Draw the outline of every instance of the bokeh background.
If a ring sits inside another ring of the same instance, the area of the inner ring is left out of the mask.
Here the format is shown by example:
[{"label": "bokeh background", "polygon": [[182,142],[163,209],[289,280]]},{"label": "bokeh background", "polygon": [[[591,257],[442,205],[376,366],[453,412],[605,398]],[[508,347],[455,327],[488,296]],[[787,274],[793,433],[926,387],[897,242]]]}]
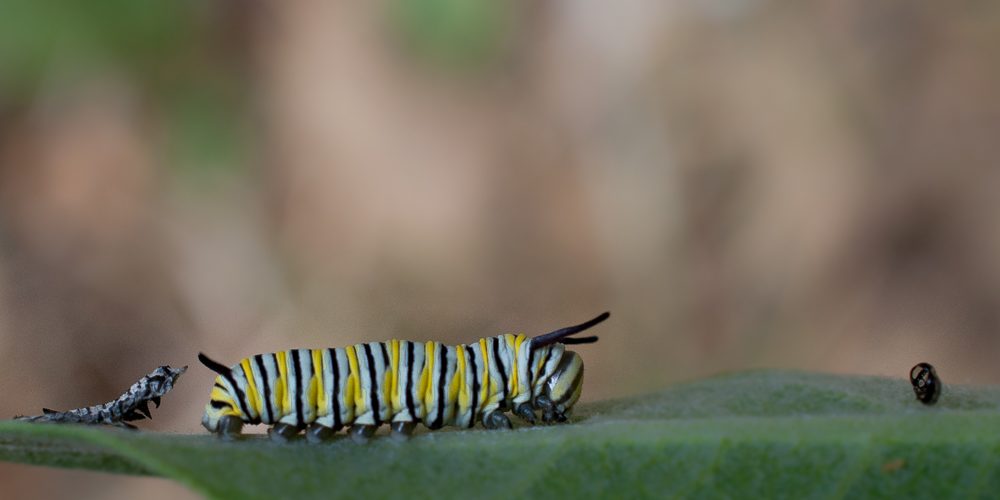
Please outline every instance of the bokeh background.
[{"label": "bokeh background", "polygon": [[[1000,4],[994,2],[713,0],[608,2],[453,0],[383,0],[371,2],[194,1],[144,2],[117,0],[60,5],[29,0],[4,0],[0,6],[0,394],[0,416],[107,401],[158,364],[193,365],[145,428],[195,433],[213,376],[194,360],[200,350],[228,363],[253,353],[402,337],[460,342],[504,332],[540,333],[612,310],[598,345],[580,347],[587,364],[586,400],[628,395],[724,371],[764,367],[903,376],[918,360],[934,362],[946,383],[1000,383],[1000,189]],[[111,497],[190,495],[168,482],[0,464],[5,495]]]}]

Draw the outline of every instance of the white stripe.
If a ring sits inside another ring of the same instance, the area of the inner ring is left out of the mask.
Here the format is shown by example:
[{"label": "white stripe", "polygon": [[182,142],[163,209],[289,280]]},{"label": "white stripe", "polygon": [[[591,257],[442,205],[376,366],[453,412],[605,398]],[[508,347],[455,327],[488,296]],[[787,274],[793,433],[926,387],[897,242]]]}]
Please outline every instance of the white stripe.
[{"label": "white stripe", "polygon": [[268,379],[270,390],[269,400],[267,402],[271,410],[274,420],[277,421],[282,416],[281,405],[276,396],[278,391],[277,387],[280,381],[279,379],[280,373],[277,366],[275,353],[263,355],[264,364]]},{"label": "white stripe", "polygon": [[[257,365],[255,357],[249,357],[249,363],[251,367],[251,373],[254,379],[257,390],[257,394],[262,401],[264,396],[263,391],[263,386],[264,374],[260,373],[259,367]],[[269,424],[272,422],[266,421],[268,413],[262,406],[260,416],[262,423]],[[266,405],[266,401],[262,402]]]},{"label": "white stripe", "polygon": [[483,354],[487,360],[489,371],[489,383],[491,387],[488,390],[486,399],[483,402],[483,409],[482,414],[487,415],[496,409],[500,403],[499,399],[502,394],[502,389],[501,387],[502,379],[498,370],[496,359],[494,355],[493,338],[486,338],[486,349]]},{"label": "white stripe", "polygon": [[393,422],[409,422],[414,421],[414,417],[410,412],[406,403],[406,385],[409,379],[410,367],[410,359],[408,350],[412,342],[406,341],[399,341],[399,359],[397,365],[397,387],[395,397],[399,399],[399,407],[392,419]]},{"label": "white stripe", "polygon": [[341,424],[348,425],[353,422],[355,413],[354,408],[354,400],[346,398],[347,392],[347,385],[350,374],[350,366],[346,348],[338,348],[334,351],[337,357],[339,377],[338,386],[341,420]]},{"label": "white stripe", "polygon": [[309,349],[298,349],[299,356],[300,374],[302,379],[301,388],[300,399],[302,403],[303,415],[302,415],[304,424],[310,424],[315,420],[316,414],[316,409],[310,402],[310,384],[314,373],[311,352]]},{"label": "white stripe", "polygon": [[426,416],[426,407],[424,403],[424,397],[420,390],[420,379],[424,369],[426,361],[426,345],[422,343],[414,343],[414,357],[408,372],[413,374],[414,377],[411,389],[411,393],[415,412],[414,418],[424,421]]},{"label": "white stripe", "polygon": [[540,395],[548,380],[554,373],[565,351],[565,346],[559,342],[546,347],[550,350],[549,360],[542,369],[539,377],[535,379],[534,390],[534,396]]},{"label": "white stripe", "polygon": [[457,354],[455,346],[443,346],[446,350],[446,359],[445,372],[444,395],[444,399],[437,404],[444,404],[444,410],[442,423],[446,426],[454,424],[455,413],[456,409],[457,401],[450,397],[450,389],[455,377],[457,369]]},{"label": "white stripe", "polygon": [[[470,418],[478,421],[482,414],[482,410],[486,405],[488,397],[484,398],[482,393],[485,386],[489,381],[489,373],[484,378],[484,371],[488,368],[489,364],[484,359],[484,353],[478,341],[471,345],[474,352],[476,363],[476,376],[478,380],[479,386],[475,396],[476,400],[476,408]],[[470,380],[470,388],[472,387]]]},{"label": "white stripe", "polygon": [[375,378],[372,382],[372,390],[375,392],[378,403],[378,414],[380,422],[388,422],[391,418],[391,408],[390,401],[387,401],[385,395],[385,386],[386,382],[385,377],[387,371],[387,367],[383,355],[381,342],[372,342],[368,344],[374,364],[375,374]]},{"label": "white stripe", "polygon": [[321,356],[323,379],[323,387],[325,402],[324,415],[316,420],[316,422],[327,427],[333,427],[334,423],[333,404],[333,380],[332,359],[329,348],[321,350]]},{"label": "white stripe", "polygon": [[360,408],[355,408],[355,416],[354,423],[361,425],[374,425],[374,416],[371,406],[371,399],[372,381],[369,375],[367,356],[365,349],[364,344],[358,344],[354,346],[358,365],[360,388],[360,395],[355,395],[355,401],[360,400],[362,405]]}]

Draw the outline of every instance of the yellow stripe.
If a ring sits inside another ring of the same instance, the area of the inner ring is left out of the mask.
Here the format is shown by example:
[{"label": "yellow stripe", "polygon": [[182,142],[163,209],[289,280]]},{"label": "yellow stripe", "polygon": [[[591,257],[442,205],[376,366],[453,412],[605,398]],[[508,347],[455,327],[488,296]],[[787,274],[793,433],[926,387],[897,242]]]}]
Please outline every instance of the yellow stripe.
[{"label": "yellow stripe", "polygon": [[519,385],[518,376],[519,372],[518,367],[518,360],[520,356],[520,351],[522,344],[526,338],[524,334],[519,334],[514,341],[513,370],[512,382],[513,388],[511,395],[511,399],[519,394]]},{"label": "yellow stripe", "polygon": [[279,380],[276,389],[276,397],[281,405],[281,416],[290,414],[292,406],[289,397],[288,382],[286,361],[287,355],[286,350],[276,353],[277,362],[279,371]]},{"label": "yellow stripe", "polygon": [[400,340],[394,339],[390,341],[391,350],[391,396],[390,400],[393,414],[400,410],[403,406],[400,400],[398,389],[399,379],[400,345]]},{"label": "yellow stripe", "polygon": [[578,401],[580,396],[582,392],[583,382],[583,376],[581,375],[580,383],[578,385],[575,389],[568,402],[568,403],[573,404]]},{"label": "yellow stripe", "polygon": [[433,373],[433,369],[434,365],[436,348],[436,342],[432,341],[428,341],[425,345],[425,364],[424,369],[421,375],[421,392],[424,396],[424,411],[426,413],[434,400],[434,394],[433,385],[429,380]]},{"label": "yellow stripe", "polygon": [[509,378],[508,399],[512,399],[517,393],[517,358],[515,344],[515,337],[511,334],[504,334],[504,340],[508,346],[508,348],[514,351],[511,363],[511,374]]},{"label": "yellow stripe", "polygon": [[[456,384],[455,392],[457,392],[459,404],[459,415],[468,410],[470,403],[469,389],[466,383],[465,374],[466,369],[465,350],[463,346],[456,346],[457,362],[457,367],[455,380]],[[456,395],[452,394],[453,400]]]},{"label": "yellow stripe", "polygon": [[314,387],[311,387],[311,404],[317,409],[316,416],[323,416],[327,414],[326,393],[324,386],[324,372],[322,354],[322,349],[312,349],[313,371],[313,375]]},{"label": "yellow stripe", "polygon": [[[230,395],[228,391],[213,386],[213,389],[209,398],[232,403],[236,403]],[[217,381],[222,379],[220,377]]]},{"label": "yellow stripe", "polygon": [[489,388],[491,381],[489,370],[489,355],[487,347],[487,342],[485,338],[479,340],[480,344],[483,361],[484,361],[481,394],[479,399],[481,406],[486,406],[488,395],[492,393]]},{"label": "yellow stripe", "polygon": [[245,358],[240,363],[248,382],[248,388],[246,396],[249,404],[247,405],[255,411],[256,415],[261,415],[261,398],[257,390],[249,358]]},{"label": "yellow stripe", "polygon": [[[220,417],[231,415],[240,416],[241,414],[239,407],[229,392],[218,388],[219,387],[214,387],[210,395],[210,399],[226,402],[230,404],[231,409],[224,410],[220,413]],[[222,377],[217,377],[216,382],[222,383]]]},{"label": "yellow stripe", "polygon": [[367,407],[365,403],[364,398],[361,392],[359,370],[357,356],[354,346],[347,346],[345,350],[348,357],[350,371],[348,385],[351,389],[353,395],[355,410],[355,415],[363,413]]},{"label": "yellow stripe", "polygon": [[562,399],[571,388],[570,385],[575,377],[576,373],[582,369],[582,359],[578,356],[572,356],[571,360],[564,373],[557,381],[555,385],[551,387],[551,396],[554,401]]}]

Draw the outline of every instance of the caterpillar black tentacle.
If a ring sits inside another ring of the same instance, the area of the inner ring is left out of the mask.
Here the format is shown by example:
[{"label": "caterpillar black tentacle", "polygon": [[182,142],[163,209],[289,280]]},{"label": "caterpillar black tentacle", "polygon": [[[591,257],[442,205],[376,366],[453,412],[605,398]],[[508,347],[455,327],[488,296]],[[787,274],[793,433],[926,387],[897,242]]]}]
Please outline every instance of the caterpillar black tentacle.
[{"label": "caterpillar black tentacle", "polygon": [[381,424],[389,424],[394,436],[409,437],[418,422],[432,430],[447,426],[472,428],[478,421],[491,430],[513,427],[505,412],[511,410],[528,424],[536,421],[536,410],[541,412],[543,422],[564,422],[581,394],[584,366],[579,355],[565,349],[565,345],[594,343],[598,337],[571,337],[609,318],[606,312],[589,321],[532,338],[510,334],[484,338],[470,344],[451,346],[432,341],[422,343],[394,340],[327,349],[299,349],[249,356],[230,368],[199,353],[199,360],[217,375],[202,421],[203,427],[226,438],[239,435],[244,424],[269,424],[272,439],[286,441],[304,431],[310,442],[326,441],[346,426],[353,439],[365,442]]},{"label": "caterpillar black tentacle", "polygon": [[169,392],[180,375],[186,371],[187,367],[175,368],[162,365],[136,382],[124,393],[115,400],[100,405],[60,412],[46,408],[42,409],[43,414],[36,416],[16,416],[15,420],[38,422],[71,423],[102,425],[111,425],[133,429],[137,428],[128,422],[152,418],[148,403],[152,402],[158,408],[162,397]]}]

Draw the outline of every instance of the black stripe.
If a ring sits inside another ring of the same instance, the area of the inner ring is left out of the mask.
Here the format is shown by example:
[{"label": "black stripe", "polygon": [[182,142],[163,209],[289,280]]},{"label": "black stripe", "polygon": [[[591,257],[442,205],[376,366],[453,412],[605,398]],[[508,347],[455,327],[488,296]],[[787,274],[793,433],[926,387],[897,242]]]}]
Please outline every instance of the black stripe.
[{"label": "black stripe", "polygon": [[478,376],[478,370],[475,357],[476,358],[474,349],[467,345],[465,348],[468,355],[469,367],[473,376],[471,407],[471,415],[469,423],[470,428],[475,425],[477,418],[478,395],[480,387]]},{"label": "black stripe", "polygon": [[328,350],[331,361],[331,365],[333,380],[333,385],[332,389],[328,391],[328,396],[332,399],[334,419],[334,428],[338,429],[344,424],[341,422],[340,399],[339,380],[340,376],[339,371],[339,364],[335,349],[329,348]]},{"label": "black stripe", "polygon": [[263,385],[263,405],[266,410],[267,416],[267,423],[274,423],[274,417],[272,412],[270,400],[271,398],[271,391],[268,373],[265,366],[262,355],[255,355],[254,360],[258,370],[261,374],[261,378]]},{"label": "black stripe", "polygon": [[552,353],[553,352],[553,348],[552,347],[548,347],[548,351],[547,351],[545,356],[543,359],[540,370],[541,370],[543,375],[544,375],[544,371],[545,367],[549,361]]},{"label": "black stripe", "polygon": [[[241,362],[239,366],[239,370],[247,381],[248,388],[252,377],[252,372],[249,372],[246,370]],[[249,393],[245,395],[245,406],[249,409],[254,407],[252,402],[249,398]],[[247,421],[254,424],[260,423],[260,415],[258,414],[252,418]]]},{"label": "black stripe", "polygon": [[304,426],[304,419],[302,401],[301,395],[302,391],[302,385],[301,368],[299,362],[299,353],[297,349],[290,350],[295,377],[294,393],[295,401],[296,420],[298,428]]},{"label": "black stripe", "polygon": [[534,354],[535,350],[531,346],[527,346],[529,354],[528,356],[527,365],[528,380],[527,383],[529,389],[533,389],[534,372],[533,363]]},{"label": "black stripe", "polygon": [[405,403],[409,412],[414,421],[420,420],[415,413],[415,409],[412,392],[413,382],[413,370],[415,366],[414,342],[407,342],[407,357],[409,366],[405,368],[408,372],[407,382],[405,389]]},{"label": "black stripe", "polygon": [[232,375],[232,370],[230,373],[224,374],[220,374],[231,386],[235,394],[235,399],[241,412],[247,421],[250,417],[244,405],[244,400],[246,396],[236,383]]},{"label": "black stripe", "polygon": [[387,370],[391,368],[391,362],[389,354],[385,342],[380,342],[379,345],[382,353],[384,364]]},{"label": "black stripe", "polygon": [[231,406],[228,402],[212,399],[210,403],[212,407],[217,409],[230,408]]},{"label": "black stripe", "polygon": [[[569,399],[575,391],[576,386],[580,383],[583,375],[583,369],[578,370],[574,378],[564,396],[558,400],[552,402],[558,405],[563,403],[569,400]],[[567,363],[567,366],[571,363]],[[559,364],[562,365],[562,362]]]},{"label": "black stripe", "polygon": [[493,337],[492,340],[494,361],[497,365],[498,371],[500,374],[502,382],[502,389],[503,389],[501,401],[501,408],[506,407],[507,393],[507,386],[508,376],[506,372],[506,369],[503,364],[499,352],[499,337]]},{"label": "black stripe", "polygon": [[218,388],[224,391],[227,391],[226,387],[217,382],[215,384],[214,382],[214,387]]},{"label": "black stripe", "polygon": [[374,362],[374,358],[368,343],[363,345],[368,365],[368,370],[371,381],[370,398],[371,409],[373,413],[374,423],[377,426],[382,424],[379,413],[378,391],[380,390],[379,386],[376,380],[376,372]]},{"label": "black stripe", "polygon": [[447,347],[442,344],[439,344],[439,348],[440,356],[439,355],[440,373],[438,383],[438,395],[437,399],[438,407],[438,414],[430,428],[435,429],[442,427],[443,423],[445,400],[445,390],[447,366]]}]

